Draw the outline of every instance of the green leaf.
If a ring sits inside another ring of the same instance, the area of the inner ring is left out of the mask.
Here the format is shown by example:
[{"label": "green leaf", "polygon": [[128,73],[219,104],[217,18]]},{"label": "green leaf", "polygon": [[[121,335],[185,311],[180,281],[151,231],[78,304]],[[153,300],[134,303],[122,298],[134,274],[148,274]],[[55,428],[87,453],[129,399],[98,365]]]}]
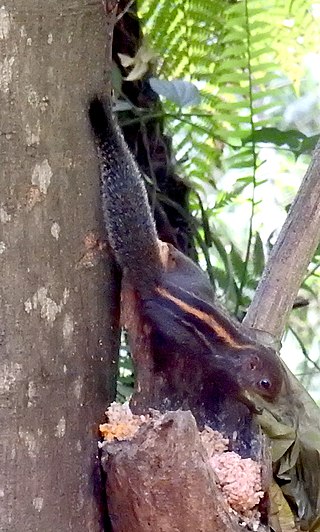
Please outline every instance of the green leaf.
[{"label": "green leaf", "polygon": [[298,152],[299,155],[305,153],[311,153],[314,149],[317,143],[320,139],[320,135],[316,135],[309,137],[305,137],[305,138],[302,142]]},{"label": "green leaf", "polygon": [[[275,145],[280,146],[287,145],[294,151],[300,150],[304,142],[307,138],[304,134],[297,130],[282,131],[275,127],[264,127],[260,129],[256,129],[242,141],[244,146],[251,141],[262,143],[271,143]],[[316,140],[313,140],[313,146],[316,142]],[[320,136],[315,136],[318,138]]]},{"label": "green leaf", "polygon": [[236,278],[240,281],[244,278],[243,277],[245,270],[245,265],[244,261],[243,261],[240,253],[233,244],[231,248],[230,255],[231,261]]},{"label": "green leaf", "polygon": [[253,269],[255,276],[260,277],[262,274],[265,265],[265,261],[263,245],[261,238],[258,232],[256,235],[253,250],[253,258],[252,256],[253,264]]},{"label": "green leaf", "polygon": [[127,386],[118,381],[117,384],[117,396],[116,398],[117,402],[123,403],[129,399],[130,399],[131,396],[133,392],[133,387],[131,386]]}]

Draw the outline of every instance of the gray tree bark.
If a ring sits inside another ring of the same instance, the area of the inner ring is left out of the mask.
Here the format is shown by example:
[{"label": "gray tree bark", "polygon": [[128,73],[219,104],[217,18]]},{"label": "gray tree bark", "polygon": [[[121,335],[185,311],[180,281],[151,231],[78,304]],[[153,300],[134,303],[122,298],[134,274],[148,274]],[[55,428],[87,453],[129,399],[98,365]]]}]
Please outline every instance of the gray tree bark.
[{"label": "gray tree bark", "polygon": [[1,115],[0,133],[1,151],[0,190],[0,394],[1,403],[0,531],[101,531],[99,504],[94,491],[99,491],[99,467],[97,457],[97,426],[114,392],[116,366],[114,356],[117,351],[117,288],[112,280],[112,265],[105,261],[105,249],[101,241],[103,228],[100,209],[98,171],[85,110],[89,95],[102,88],[106,57],[105,42],[105,26],[99,1],[69,0],[46,2],[42,0],[4,0],[0,9],[0,89]]}]

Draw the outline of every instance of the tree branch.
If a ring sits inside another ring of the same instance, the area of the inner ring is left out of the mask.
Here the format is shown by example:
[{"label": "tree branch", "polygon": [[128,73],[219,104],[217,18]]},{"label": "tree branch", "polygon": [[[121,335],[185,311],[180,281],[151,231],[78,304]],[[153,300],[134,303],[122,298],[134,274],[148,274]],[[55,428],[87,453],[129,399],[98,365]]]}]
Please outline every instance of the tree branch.
[{"label": "tree branch", "polygon": [[263,275],[244,321],[249,327],[268,332],[280,340],[287,322],[289,314],[292,309],[295,298],[304,276],[308,265],[320,241],[320,142],[315,149],[312,160],[307,171],[271,254]]},{"label": "tree branch", "polygon": [[[297,293],[302,282],[308,265],[319,243],[320,237],[320,143],[317,143],[311,162],[276,243],[273,249],[263,275],[244,321],[245,325],[271,334],[276,341],[280,341]],[[276,404],[265,409],[263,415],[258,417],[263,430],[272,438],[274,460],[277,464],[275,468],[280,479],[286,478],[286,485],[282,488],[287,497],[297,505],[300,522],[309,529],[313,527],[320,513],[320,479],[319,475],[320,451],[320,413],[317,405],[295,376],[287,369],[288,381],[282,396]]]}]

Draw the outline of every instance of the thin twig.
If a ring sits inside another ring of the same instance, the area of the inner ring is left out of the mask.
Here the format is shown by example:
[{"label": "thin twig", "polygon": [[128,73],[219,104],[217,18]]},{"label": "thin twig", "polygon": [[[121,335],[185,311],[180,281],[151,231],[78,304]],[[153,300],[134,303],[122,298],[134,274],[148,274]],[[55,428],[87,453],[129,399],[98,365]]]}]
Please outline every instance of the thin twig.
[{"label": "thin twig", "polygon": [[304,357],[308,360],[307,361],[311,363],[314,367],[320,374],[320,367],[317,362],[313,361],[309,355],[304,345],[302,340],[298,334],[292,327],[293,326],[289,326],[289,329],[296,339],[300,347]]}]

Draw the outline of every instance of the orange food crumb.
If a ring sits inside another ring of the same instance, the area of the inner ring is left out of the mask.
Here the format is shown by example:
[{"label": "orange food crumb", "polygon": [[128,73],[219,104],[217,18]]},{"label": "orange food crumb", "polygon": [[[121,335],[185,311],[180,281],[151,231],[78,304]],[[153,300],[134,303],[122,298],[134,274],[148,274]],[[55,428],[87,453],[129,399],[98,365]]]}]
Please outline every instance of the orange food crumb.
[{"label": "orange food crumb", "polygon": [[105,440],[111,441],[114,439],[122,440],[127,439],[133,436],[133,427],[128,425],[125,423],[118,423],[117,425],[113,425],[109,423],[104,423],[99,426],[100,433]]},{"label": "orange food crumb", "polygon": [[108,422],[100,425],[99,428],[101,435],[107,441],[131,439],[137,432],[142,424],[146,422],[149,417],[145,416],[134,415],[131,411],[128,403],[121,404],[113,402],[107,410],[106,413],[108,420]]}]

